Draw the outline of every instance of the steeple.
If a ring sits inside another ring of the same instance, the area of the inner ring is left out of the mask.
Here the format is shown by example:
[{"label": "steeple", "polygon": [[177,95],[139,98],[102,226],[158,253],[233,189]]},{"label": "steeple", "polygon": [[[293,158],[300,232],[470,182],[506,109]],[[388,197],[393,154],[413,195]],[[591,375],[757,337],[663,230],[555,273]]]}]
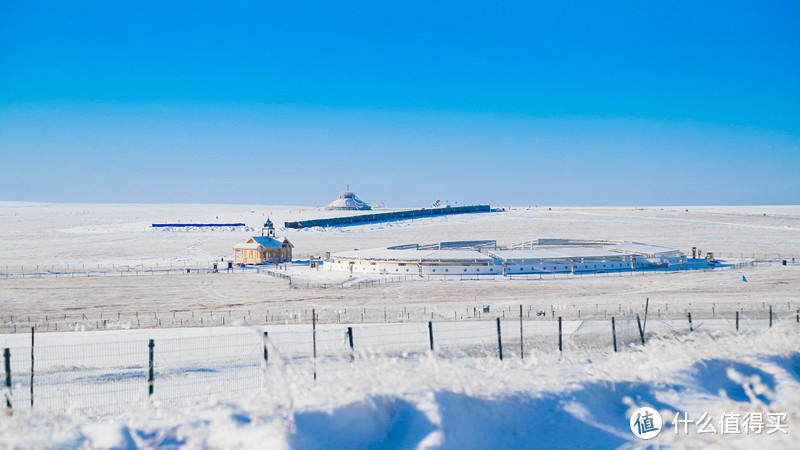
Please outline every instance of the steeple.
[{"label": "steeple", "polygon": [[274,229],[273,222],[268,218],[264,225],[262,229],[262,236],[270,237],[271,238],[275,238],[275,231]]}]

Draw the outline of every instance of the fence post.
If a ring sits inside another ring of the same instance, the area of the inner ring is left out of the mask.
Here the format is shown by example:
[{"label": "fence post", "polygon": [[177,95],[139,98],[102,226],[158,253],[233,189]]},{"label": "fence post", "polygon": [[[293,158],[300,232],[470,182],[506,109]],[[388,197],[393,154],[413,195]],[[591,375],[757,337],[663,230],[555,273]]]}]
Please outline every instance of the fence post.
[{"label": "fence post", "polygon": [[4,358],[5,378],[5,385],[7,389],[6,406],[10,411],[12,407],[11,400],[12,385],[11,384],[11,368],[10,363],[11,357],[10,352],[10,348],[5,348],[3,354]]},{"label": "fence post", "polygon": [[800,309],[798,309],[796,313],[796,321],[799,325],[800,323]]},{"label": "fence post", "polygon": [[33,409],[34,401],[34,347],[35,327],[31,327],[31,364],[30,387],[30,403],[31,409]]},{"label": "fence post", "polygon": [[312,309],[312,324],[313,358],[313,379],[315,380],[317,379],[316,364],[316,316],[315,309]]},{"label": "fence post", "polygon": [[354,353],[353,332],[353,328],[351,327],[347,327],[347,337],[350,349],[350,362],[354,362]]},{"label": "fence post", "polygon": [[639,332],[642,345],[645,345],[645,340],[642,325],[639,314],[636,314],[637,323],[638,329]]},{"label": "fence post", "polygon": [[613,348],[614,352],[617,352],[617,343],[616,338],[615,323],[615,319],[612,315],[611,322],[612,328]]},{"label": "fence post", "polygon": [[772,305],[770,305],[769,308],[769,327],[771,328],[773,324],[773,320]]},{"label": "fence post", "polygon": [[560,315],[558,318],[558,344],[559,352],[563,352],[562,339],[562,318]]},{"label": "fence post", "polygon": [[523,307],[520,303],[520,317],[519,315],[520,323],[520,351],[521,359],[524,359],[524,345],[523,324]]},{"label": "fence post", "polygon": [[269,362],[269,351],[267,348],[267,339],[269,339],[269,333],[265,331],[264,334],[264,365],[266,366]]},{"label": "fence post", "polygon": [[693,328],[691,312],[689,312],[687,313],[690,330],[690,332],[693,332]]},{"label": "fence post", "polygon": [[430,351],[433,352],[434,350],[434,337],[433,332],[432,323],[430,320],[428,323],[429,339],[430,347]]},{"label": "fence post", "polygon": [[148,343],[149,355],[149,360],[148,383],[148,396],[152,397],[154,390],[154,340],[150,338]]},{"label": "fence post", "polygon": [[498,348],[499,354],[499,358],[502,362],[503,358],[502,346],[501,329],[501,324],[500,317],[497,317],[496,321],[497,323]]}]

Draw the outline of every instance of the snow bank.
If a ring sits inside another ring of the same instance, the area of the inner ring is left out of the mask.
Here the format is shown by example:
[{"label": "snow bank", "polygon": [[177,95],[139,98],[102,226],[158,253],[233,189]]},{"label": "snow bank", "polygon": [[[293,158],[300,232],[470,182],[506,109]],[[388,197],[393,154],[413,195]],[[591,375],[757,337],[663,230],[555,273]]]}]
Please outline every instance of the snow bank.
[{"label": "snow bank", "polygon": [[[407,448],[636,447],[642,444],[629,430],[628,416],[637,406],[650,406],[662,412],[666,428],[652,444],[673,446],[797,448],[800,411],[800,331],[795,324],[784,323],[772,329],[748,333],[697,332],[671,339],[654,339],[645,346],[627,346],[619,353],[572,350],[563,354],[552,351],[533,350],[525,359],[428,355],[394,357],[359,354],[353,364],[346,360],[324,359],[318,361],[316,382],[311,375],[311,362],[273,357],[264,374],[265,387],[228,401],[208,398],[180,408],[166,402],[132,405],[121,413],[101,418],[83,413],[55,414],[37,410],[0,417],[0,447],[127,448],[145,447],[302,448]],[[725,412],[785,412],[788,416],[789,433],[749,435],[675,434],[670,422],[675,411],[685,411],[697,419],[704,411],[717,419]]]}]

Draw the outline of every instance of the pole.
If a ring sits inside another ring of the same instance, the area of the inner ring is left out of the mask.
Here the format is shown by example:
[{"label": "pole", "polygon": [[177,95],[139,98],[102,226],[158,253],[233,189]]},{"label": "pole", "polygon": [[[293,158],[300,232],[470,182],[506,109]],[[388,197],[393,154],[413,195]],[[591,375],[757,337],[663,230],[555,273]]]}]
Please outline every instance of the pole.
[{"label": "pole", "polygon": [[430,347],[430,351],[433,352],[434,350],[434,337],[433,332],[432,323],[430,320],[428,323],[429,339]]},{"label": "pole", "polygon": [[267,349],[267,339],[269,339],[269,333],[265,331],[264,334],[264,363],[265,367],[269,362],[269,349]]},{"label": "pole", "polygon": [[34,401],[34,345],[35,329],[33,326],[31,329],[31,364],[30,387],[30,403],[31,409],[33,409]]},{"label": "pole", "polygon": [[499,352],[499,358],[502,362],[503,359],[502,344],[501,330],[501,326],[500,317],[497,317],[496,321],[497,323],[498,348]]},{"label": "pole", "polygon": [[347,337],[350,349],[350,361],[353,362],[354,360],[354,353],[353,332],[353,328],[351,327],[347,327]]},{"label": "pole", "polygon": [[9,348],[5,348],[3,354],[4,358],[5,378],[5,385],[7,389],[6,405],[9,410],[12,408],[11,401],[11,394],[12,390],[11,379],[11,368],[10,363],[11,357]]},{"label": "pole", "polygon": [[615,318],[612,316],[611,320],[612,328],[613,348],[614,352],[617,352],[617,343],[616,339],[615,322]]},{"label": "pole", "polygon": [[692,321],[691,312],[688,312],[687,315],[688,315],[688,319],[690,330],[690,332],[693,332],[693,326]]},{"label": "pole", "polygon": [[149,339],[148,345],[149,353],[149,360],[148,383],[148,393],[149,397],[152,397],[154,390],[154,339]]},{"label": "pole", "polygon": [[772,305],[770,305],[769,308],[769,326],[771,329],[773,322]]},{"label": "pole", "polygon": [[315,309],[312,309],[312,329],[313,351],[313,379],[315,380],[317,379],[316,364],[316,316]]},{"label": "pole", "polygon": [[639,332],[642,345],[645,345],[644,333],[643,331],[642,324],[638,313],[636,315],[638,330]]},{"label": "pole", "polygon": [[642,333],[643,335],[646,330],[646,324],[648,315],[649,301],[649,297],[646,298],[645,313],[644,318],[644,322],[642,326]]},{"label": "pole", "polygon": [[520,351],[521,359],[524,359],[524,355],[523,322],[523,307],[520,303],[519,311],[520,310],[519,320],[520,324]]},{"label": "pole", "polygon": [[559,352],[563,352],[562,339],[562,318],[560,315],[558,318],[558,344]]},{"label": "pole", "polygon": [[736,330],[738,333],[739,329],[739,312],[737,309],[736,314],[736,320],[735,318]]}]

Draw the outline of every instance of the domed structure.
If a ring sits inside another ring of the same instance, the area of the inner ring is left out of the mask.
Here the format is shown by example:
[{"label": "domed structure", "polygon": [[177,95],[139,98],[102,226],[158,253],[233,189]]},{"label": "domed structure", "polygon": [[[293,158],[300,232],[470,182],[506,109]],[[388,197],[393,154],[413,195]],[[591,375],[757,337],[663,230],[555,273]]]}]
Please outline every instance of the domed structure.
[{"label": "domed structure", "polygon": [[359,199],[352,191],[345,191],[335,200],[330,203],[326,208],[330,210],[370,210],[371,206]]}]

